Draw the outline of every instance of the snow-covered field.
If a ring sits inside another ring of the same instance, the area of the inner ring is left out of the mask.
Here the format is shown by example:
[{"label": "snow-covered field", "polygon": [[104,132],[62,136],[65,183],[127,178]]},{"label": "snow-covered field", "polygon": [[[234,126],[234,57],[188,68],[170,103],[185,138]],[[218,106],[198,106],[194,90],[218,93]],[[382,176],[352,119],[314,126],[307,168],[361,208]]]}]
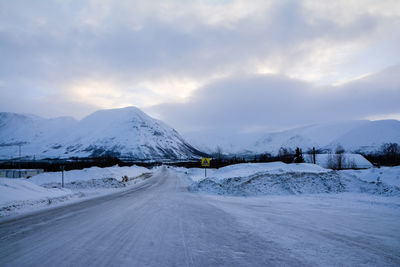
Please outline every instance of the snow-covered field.
[{"label": "snow-covered field", "polygon": [[[354,170],[334,171],[312,164],[305,163],[301,164],[287,164],[280,162],[270,163],[250,163],[233,165],[218,169],[207,169],[207,177],[204,177],[204,169],[196,168],[170,168],[184,177],[191,192],[200,192],[213,195],[249,196],[278,196],[317,194],[358,193],[380,196],[400,198],[400,167],[391,167],[373,168],[362,170]],[[24,212],[39,208],[44,208],[69,202],[122,190],[149,177],[143,174],[155,172],[146,168],[137,166],[127,167],[114,166],[107,168],[92,167],[87,169],[67,171],[64,174],[65,187],[61,189],[61,172],[51,172],[39,174],[29,179],[0,179],[0,216]],[[123,175],[130,178],[139,177],[128,182],[122,182]]]},{"label": "snow-covered field", "polygon": [[290,255],[306,265],[323,266],[398,266],[400,259],[400,237],[398,229],[400,216],[400,166],[354,170],[332,171],[310,164],[286,164],[278,162],[259,164],[239,164],[218,169],[207,170],[208,178],[204,178],[204,169],[177,169],[182,173],[186,173],[190,183],[191,191],[200,192],[203,198],[210,204],[232,216],[239,223],[246,226],[253,234],[272,241],[276,247],[284,248]]},{"label": "snow-covered field", "polygon": [[[30,179],[18,178],[11,179],[7,178],[0,178],[0,217],[13,214],[28,212],[33,210],[55,206],[115,192],[122,190],[142,181],[148,177],[144,175],[153,171],[146,168],[137,166],[127,167],[121,167],[115,166],[106,168],[93,167],[81,170],[64,171],[64,188],[61,187],[62,176],[61,172],[50,172],[44,173],[31,177]],[[126,176],[131,180],[127,182],[122,182],[122,176]]]},{"label": "snow-covered field", "polygon": [[[301,180],[303,193],[286,191],[283,187],[275,192],[254,195],[250,190],[246,196],[221,195],[205,190],[200,193],[187,192],[186,187],[207,180],[198,178],[202,171],[161,167],[152,176],[130,190],[17,218],[0,218],[0,266],[24,266],[28,265],[59,266],[67,265],[86,266],[296,266],[400,266],[400,233],[399,229],[400,207],[400,198],[392,194],[378,194],[367,191],[337,193],[332,190],[325,193],[309,192],[321,187],[326,188],[330,175],[333,186],[339,180],[353,179],[358,182],[352,186],[368,184],[376,187],[376,183],[359,180],[356,176],[373,176],[372,170],[339,172],[327,171],[317,166],[275,163],[270,165],[237,165],[214,171],[216,182],[227,181],[241,172],[239,179],[247,179],[249,175],[261,181],[268,175],[277,185]],[[397,167],[374,170],[382,175],[382,179],[397,177]],[[185,172],[191,172],[197,179],[193,182]],[[306,183],[308,176],[313,177],[314,183]],[[266,188],[263,183],[258,183],[258,188]]]}]

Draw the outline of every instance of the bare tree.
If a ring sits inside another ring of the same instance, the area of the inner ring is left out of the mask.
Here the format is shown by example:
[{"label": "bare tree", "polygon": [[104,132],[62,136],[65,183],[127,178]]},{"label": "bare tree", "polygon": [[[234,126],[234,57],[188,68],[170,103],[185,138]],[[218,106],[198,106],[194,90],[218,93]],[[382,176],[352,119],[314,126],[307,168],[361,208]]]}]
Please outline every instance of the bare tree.
[{"label": "bare tree", "polygon": [[390,165],[394,165],[399,164],[400,160],[400,146],[396,143],[386,143],[381,146],[381,151],[383,158],[383,162],[386,164]]},{"label": "bare tree", "polygon": [[217,146],[216,151],[216,156],[218,160],[221,160],[222,159],[223,151],[222,153],[222,148],[219,146]]},{"label": "bare tree", "polygon": [[292,162],[294,158],[294,151],[289,148],[281,147],[279,150],[278,154],[279,160],[284,161],[282,162],[288,163]]},{"label": "bare tree", "polygon": [[336,164],[336,168],[337,170],[341,170],[342,169],[344,164],[343,164],[345,160],[344,153],[345,151],[343,147],[339,144],[336,148],[335,151]]}]

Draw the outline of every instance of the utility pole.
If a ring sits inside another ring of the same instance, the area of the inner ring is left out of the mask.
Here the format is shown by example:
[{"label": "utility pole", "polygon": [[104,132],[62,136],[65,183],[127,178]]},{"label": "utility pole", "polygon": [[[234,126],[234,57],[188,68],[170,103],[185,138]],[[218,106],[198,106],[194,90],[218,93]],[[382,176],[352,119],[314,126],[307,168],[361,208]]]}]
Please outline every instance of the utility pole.
[{"label": "utility pole", "polygon": [[61,166],[60,167],[62,171],[62,188],[64,188],[64,166],[63,165]]},{"label": "utility pole", "polygon": [[19,172],[19,178],[21,178],[21,148],[22,144],[18,144],[19,150],[19,160],[18,158],[19,164],[18,163]]},{"label": "utility pole", "polygon": [[313,147],[313,163],[316,164],[316,154],[315,147]]}]

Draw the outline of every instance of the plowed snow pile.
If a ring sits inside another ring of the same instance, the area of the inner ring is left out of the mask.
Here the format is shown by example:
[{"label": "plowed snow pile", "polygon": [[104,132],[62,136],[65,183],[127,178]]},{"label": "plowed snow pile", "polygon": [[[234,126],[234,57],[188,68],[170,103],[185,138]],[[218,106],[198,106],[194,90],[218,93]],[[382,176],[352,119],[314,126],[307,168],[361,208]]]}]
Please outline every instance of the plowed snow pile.
[{"label": "plowed snow pile", "polygon": [[239,164],[230,166],[213,171],[210,177],[201,179],[196,171],[189,171],[189,174],[194,182],[190,186],[190,191],[205,192],[214,194],[227,195],[247,196],[258,195],[277,195],[300,194],[331,193],[352,192],[376,194],[388,196],[400,196],[400,188],[383,182],[370,182],[364,181],[355,176],[344,175],[340,172],[327,170],[315,165],[309,164],[264,163],[257,167],[253,166],[259,164]]},{"label": "plowed snow pile", "polygon": [[383,183],[394,186],[400,187],[400,166],[396,166],[392,167],[389,167],[373,168],[361,170],[348,170],[340,171],[341,175],[352,177],[356,177],[364,181],[369,182],[378,182],[378,180],[382,182]]},{"label": "plowed snow pile", "polygon": [[[0,217],[16,213],[20,213],[40,208],[44,208],[69,202],[111,193],[128,187],[141,182],[148,178],[145,174],[155,171],[146,168],[137,166],[125,167],[114,166],[106,168],[93,167],[81,170],[64,171],[64,188],[61,188],[61,172],[52,172],[44,173],[34,176],[30,179],[20,178],[9,179],[5,178],[0,178]],[[128,176],[129,182],[122,182],[122,176]]]},{"label": "plowed snow pile", "polygon": [[[122,176],[135,177],[147,172],[151,172],[146,167],[135,166],[128,167],[120,167],[118,166],[102,168],[98,167],[93,167],[80,170],[72,170],[64,172],[64,182],[67,184],[76,182],[81,180],[81,184],[86,188],[84,181],[90,181],[94,179],[113,178],[119,181],[122,181]],[[61,179],[62,175],[61,172],[48,172],[36,175],[29,179],[29,181],[35,184],[40,185],[52,184],[56,183],[61,184]],[[107,188],[109,183],[105,183],[105,187]],[[100,187],[99,185],[94,187]]]}]

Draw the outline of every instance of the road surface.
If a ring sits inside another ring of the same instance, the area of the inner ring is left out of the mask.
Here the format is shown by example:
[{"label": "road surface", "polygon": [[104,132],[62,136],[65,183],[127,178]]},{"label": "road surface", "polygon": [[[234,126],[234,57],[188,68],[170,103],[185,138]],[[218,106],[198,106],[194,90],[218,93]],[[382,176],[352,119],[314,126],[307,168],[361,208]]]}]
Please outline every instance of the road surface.
[{"label": "road surface", "polygon": [[[227,197],[217,206],[214,199],[203,195],[188,192],[185,177],[165,168],[135,188],[119,193],[36,213],[23,217],[0,221],[0,266],[222,266],[307,266],[342,262],[338,259],[321,261],[312,260],[325,256],[300,254],[289,245],[274,241],[273,235],[268,235],[269,224],[282,227],[280,235],[288,234],[297,229],[303,235],[321,235],[332,247],[343,246],[338,250],[331,250],[329,256],[333,258],[340,255],[331,255],[354,248],[352,252],[343,256],[351,258],[346,264],[373,264],[398,265],[399,261],[395,251],[389,252],[383,247],[369,245],[359,246],[365,243],[349,238],[321,232],[302,226],[286,225],[273,216],[278,211],[270,207],[264,220],[266,232],[261,231],[238,219],[241,216],[250,216],[238,211],[249,212],[255,209],[261,212],[255,204],[241,204],[239,199],[231,203]],[[359,250],[362,255],[367,255],[366,259],[359,259]],[[219,207],[223,202],[227,202],[223,209]],[[317,253],[321,253],[317,248],[311,249]],[[262,211],[269,207],[264,205]],[[315,246],[322,240],[317,240]]]}]

